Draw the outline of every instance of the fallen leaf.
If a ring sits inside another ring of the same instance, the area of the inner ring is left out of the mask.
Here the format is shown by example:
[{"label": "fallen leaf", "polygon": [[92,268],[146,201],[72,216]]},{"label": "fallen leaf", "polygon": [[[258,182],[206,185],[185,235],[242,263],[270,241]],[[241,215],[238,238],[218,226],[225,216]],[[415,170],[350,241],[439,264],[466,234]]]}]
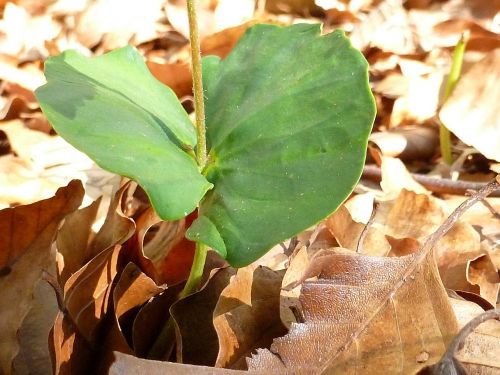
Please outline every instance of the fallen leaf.
[{"label": "fallen leaf", "polygon": [[182,289],[182,283],[171,287],[154,297],[139,310],[134,320],[132,328],[132,341],[134,352],[138,357],[147,357],[148,353],[159,333],[168,320],[169,316],[168,312],[171,306],[177,299],[178,295]]},{"label": "fallen leaf", "polygon": [[[175,363],[142,359],[129,355],[115,352],[115,361],[109,369],[108,375],[121,375],[138,374],[161,375],[167,374],[186,375],[206,375],[210,374],[219,375],[226,375],[249,374],[245,371],[240,371],[201,366],[197,366]],[[260,375],[264,375],[264,372],[253,372],[253,374]]]},{"label": "fallen leaf", "polygon": [[78,210],[67,216],[65,222],[57,233],[56,244],[58,254],[57,258],[58,274],[59,284],[63,287],[70,276],[76,272],[96,254],[89,254],[89,243],[93,235],[92,226],[96,218],[101,200],[100,198],[89,206]]},{"label": "fallen leaf", "polygon": [[104,339],[101,341],[100,360],[99,369],[104,372],[113,362],[113,351],[129,354],[134,354],[132,348],[132,325],[135,317],[141,306],[164,290],[157,286],[153,280],[147,276],[133,263],[128,263],[122,272],[113,290],[113,307],[114,315],[111,323],[107,325]]},{"label": "fallen leaf", "polygon": [[85,375],[91,373],[93,364],[93,354],[88,344],[73,324],[70,318],[65,314],[59,311],[49,337],[49,347],[51,354],[54,375]]},{"label": "fallen leaf", "polygon": [[500,48],[487,54],[485,58],[478,62],[468,71],[462,75],[449,99],[444,104],[439,114],[441,120],[446,127],[465,143],[474,147],[488,158],[500,161],[500,149],[497,144],[500,137],[500,121],[496,110],[497,104],[500,100],[500,89],[497,83],[500,79]]},{"label": "fallen leaf", "polygon": [[351,368],[370,369],[370,373],[411,373],[424,366],[417,359],[421,352],[429,353],[429,361],[434,362],[439,359],[456,330],[456,322],[434,262],[432,252],[415,254],[404,257],[384,258],[342,253],[334,254],[328,252],[313,259],[303,279],[318,276],[317,281],[305,281],[302,285],[300,300],[303,307],[304,323],[292,324],[290,332],[282,338],[275,339],[270,352],[262,350],[247,361],[250,369],[271,370],[276,359],[270,360],[270,356],[278,356],[288,372],[313,373],[323,372],[334,373],[347,373]]},{"label": "fallen leaf", "polygon": [[[54,295],[54,291],[44,279],[38,281],[33,291],[33,300],[31,308],[25,318],[17,334],[19,345],[19,351],[13,362],[13,373],[18,374],[44,375],[52,372],[51,360],[47,341],[51,330],[59,310],[57,301]],[[54,268],[52,263],[50,268]]]},{"label": "fallen leaf", "polygon": [[120,244],[109,248],[101,252],[94,258],[69,278],[64,287],[64,304],[71,318],[78,330],[91,345],[97,345],[99,336],[99,329],[102,324],[104,318],[110,309],[109,301],[114,279],[118,272],[118,259],[121,249]]},{"label": "fallen leaf", "polygon": [[284,272],[277,272],[265,267],[248,266],[238,270],[236,275],[221,293],[213,314],[213,324],[217,333],[219,345],[219,352],[214,366],[237,369],[246,369],[245,357],[254,349],[269,347],[273,339],[287,333],[280,320],[279,303],[281,284]]},{"label": "fallen leaf", "polygon": [[61,26],[53,20],[50,15],[32,16],[22,6],[16,5],[13,1],[6,4],[3,14],[2,20],[0,20],[0,30],[3,37],[0,43],[0,53],[15,56],[21,60],[33,60],[48,56],[44,43],[55,38],[61,30]]},{"label": "fallen leaf", "polygon": [[147,61],[147,65],[154,77],[172,89],[176,93],[177,97],[181,98],[188,95],[192,95],[192,83],[191,72],[189,64],[185,62],[169,63],[160,63],[153,61]]},{"label": "fallen leaf", "polygon": [[100,41],[103,49],[108,50],[121,47],[129,43],[136,45],[154,39],[159,36],[158,27],[158,21],[163,15],[162,9],[164,2],[163,0],[151,0],[145,3],[141,4],[134,2],[125,2],[118,0],[98,0],[91,3],[83,12],[78,19],[76,30],[75,29],[79,41],[85,46],[90,48],[96,46]]},{"label": "fallen leaf", "polygon": [[385,156],[381,157],[382,162],[381,166],[382,178],[380,185],[385,195],[386,199],[396,198],[403,189],[413,191],[420,194],[429,194],[428,190],[414,180],[400,159]]},{"label": "fallen leaf", "polygon": [[200,291],[189,296],[174,303],[170,309],[170,313],[174,320],[176,328],[177,344],[177,361],[181,363],[211,366],[215,364],[218,352],[218,338],[213,323],[213,313],[221,293],[228,284],[231,276],[235,274],[235,270],[231,268],[226,268],[216,271],[206,284]]},{"label": "fallen leaf", "polygon": [[100,252],[110,247],[118,244],[122,244],[133,235],[135,228],[134,221],[124,214],[122,208],[122,202],[124,197],[130,189],[135,189],[135,183],[129,182],[123,185],[114,195],[109,207],[104,223],[90,245],[89,256],[95,256]]},{"label": "fallen leaf", "polygon": [[467,270],[467,281],[472,284],[479,286],[480,295],[493,305],[496,305],[498,299],[500,287],[500,278],[497,267],[493,263],[489,255],[484,255],[469,262]]},{"label": "fallen leaf", "polygon": [[[141,266],[144,272],[155,281],[158,285],[163,284],[174,285],[187,279],[192,263],[195,247],[195,243],[186,239],[184,235],[187,227],[189,227],[197,215],[196,211],[185,218],[175,221],[162,221],[158,216],[153,208],[149,207],[138,218],[136,224],[136,232],[133,238],[127,242],[127,249],[132,260]],[[146,235],[148,238],[145,243]]]},{"label": "fallen leaf", "polygon": [[0,287],[4,303],[0,309],[0,330],[2,334],[0,338],[0,370],[6,374],[10,374],[12,370],[12,361],[19,351],[17,333],[21,326],[33,303],[33,291],[40,278],[43,269],[49,269],[53,256],[51,252],[51,245],[56,231],[62,219],[76,209],[80,204],[84,193],[80,181],[72,181],[67,187],[59,189],[53,198],[34,203],[30,205],[8,208],[0,211],[0,258]]}]

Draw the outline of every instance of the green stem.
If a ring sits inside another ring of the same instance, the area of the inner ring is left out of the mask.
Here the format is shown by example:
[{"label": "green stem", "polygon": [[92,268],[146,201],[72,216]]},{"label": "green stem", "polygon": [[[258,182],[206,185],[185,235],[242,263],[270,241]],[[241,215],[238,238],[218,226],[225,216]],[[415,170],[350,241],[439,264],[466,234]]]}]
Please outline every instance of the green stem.
[{"label": "green stem", "polygon": [[196,245],[195,253],[189,276],[183,289],[180,293],[179,296],[180,299],[184,298],[193,293],[199,288],[200,281],[203,273],[205,262],[207,254],[207,248],[204,244],[197,242]]},{"label": "green stem", "polygon": [[[468,34],[463,33],[454,50],[451,69],[447,82],[443,99],[443,105],[451,95],[459,79],[463,62],[463,58],[468,38]],[[440,130],[440,147],[442,156],[445,161],[449,165],[453,163],[453,159],[451,149],[451,137],[450,132],[440,120],[439,128]]]},{"label": "green stem", "polygon": [[[148,357],[150,359],[159,359],[168,360],[175,346],[175,324],[171,315],[168,320],[161,330],[149,352]],[[195,253],[189,276],[183,289],[179,294],[178,299],[182,299],[197,291],[203,274],[204,266],[207,254],[207,248],[204,244],[197,242],[196,245]]]},{"label": "green stem", "polygon": [[196,127],[197,137],[197,147],[196,152],[197,162],[201,170],[205,167],[207,156],[205,120],[204,99],[202,77],[202,71],[200,45],[197,21],[196,10],[194,3],[195,0],[187,0],[187,7],[189,23],[192,66],[194,102],[195,108]]}]

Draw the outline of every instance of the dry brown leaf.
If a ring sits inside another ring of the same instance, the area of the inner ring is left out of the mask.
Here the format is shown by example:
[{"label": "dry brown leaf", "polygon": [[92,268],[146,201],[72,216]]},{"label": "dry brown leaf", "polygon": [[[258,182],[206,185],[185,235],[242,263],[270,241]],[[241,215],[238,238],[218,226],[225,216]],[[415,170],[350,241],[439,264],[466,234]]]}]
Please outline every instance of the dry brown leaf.
[{"label": "dry brown leaf", "polygon": [[168,311],[171,306],[177,299],[179,293],[182,289],[182,283],[171,287],[156,296],[142,307],[136,316],[133,323],[132,330],[132,343],[135,354],[140,357],[147,357],[150,349],[162,328],[166,323],[169,317]]},{"label": "dry brown leaf", "polygon": [[258,22],[256,21],[250,21],[240,25],[225,29],[214,34],[209,36],[202,41],[201,46],[201,50],[204,55],[215,55],[224,58],[227,56],[247,29]]},{"label": "dry brown leaf", "polygon": [[[446,367],[450,367],[454,368],[461,367],[466,369],[470,374],[493,375],[498,374],[500,367],[500,321],[488,320],[478,326],[472,327],[465,327],[476,321],[481,322],[484,316],[484,310],[475,303],[452,297],[450,301],[457,318],[459,325],[462,330],[457,336],[445,355],[444,355],[439,364],[435,364],[434,369],[426,369],[418,374],[426,374],[439,375],[445,372]],[[492,309],[487,313],[494,313]],[[498,317],[498,309],[496,313]]]},{"label": "dry brown leaf", "polygon": [[185,62],[169,63],[164,64],[153,61],[148,61],[147,65],[153,76],[173,90],[179,98],[192,94],[192,84],[191,71],[188,63]]},{"label": "dry brown leaf", "polygon": [[128,263],[122,272],[113,291],[113,306],[114,316],[112,322],[106,326],[105,338],[101,341],[100,360],[99,368],[104,372],[113,362],[113,351],[129,354],[134,354],[131,345],[132,339],[131,335],[132,331],[132,324],[135,316],[141,306],[164,290],[156,285],[154,281],[143,273],[134,263]]},{"label": "dry brown leaf", "polygon": [[176,328],[177,344],[177,361],[182,363],[213,366],[216,360],[219,348],[217,334],[213,325],[213,313],[222,290],[228,285],[230,278],[236,271],[231,268],[225,268],[217,271],[200,291],[174,303],[170,309],[170,313],[174,320]]},{"label": "dry brown leaf", "polygon": [[69,278],[64,287],[64,304],[72,320],[80,332],[90,344],[95,345],[99,335],[98,331],[104,318],[110,309],[109,302],[112,285],[114,279],[117,274],[117,264],[121,249],[120,244],[105,250],[100,253],[88,263]]},{"label": "dry brown leaf", "polygon": [[265,7],[266,11],[273,13],[281,13],[305,15],[309,16],[312,14],[321,14],[321,8],[317,6],[315,0],[265,0]]},{"label": "dry brown leaf", "polygon": [[129,43],[136,45],[157,38],[160,34],[158,27],[159,19],[164,15],[162,9],[164,4],[164,0],[151,0],[142,3],[117,0],[96,0],[89,5],[78,18],[77,26],[75,31],[80,42],[85,46],[90,48],[95,46],[100,42],[103,49],[106,50],[117,48]]},{"label": "dry brown leaf", "polygon": [[[186,280],[191,267],[194,254],[195,244],[185,238],[185,233],[186,227],[189,227],[196,216],[197,212],[192,213],[185,218],[175,221],[162,221],[156,213],[153,207],[148,207],[139,217],[136,222],[136,233],[127,243],[127,248],[130,259],[140,265],[144,272],[158,284],[164,284],[173,285]],[[146,236],[148,237],[145,243]]]},{"label": "dry brown leaf", "polygon": [[465,143],[473,146],[488,158],[500,161],[500,149],[499,145],[500,133],[500,118],[497,111],[498,104],[500,100],[500,88],[498,84],[500,80],[500,48],[487,54],[485,58],[473,66],[470,70],[463,74],[449,99],[445,103],[439,114],[440,118],[446,127]]},{"label": "dry brown leaf", "polygon": [[429,194],[428,190],[420,184],[414,180],[404,164],[399,159],[386,156],[381,156],[381,179],[380,186],[384,193],[384,197],[387,199],[393,199],[397,197],[403,189],[409,190],[421,194]]},{"label": "dry brown leaf", "polygon": [[[129,355],[115,352],[115,360],[108,372],[109,375],[127,375],[134,374],[163,375],[167,374],[184,375],[207,375],[211,374],[216,375],[227,375],[248,374],[250,372],[201,366],[197,366],[175,363],[157,361],[142,359]],[[267,374],[264,372],[254,372],[249,374],[261,375]]]},{"label": "dry brown leaf", "polygon": [[67,216],[64,223],[57,234],[56,242],[58,255],[57,259],[58,273],[58,280],[60,285],[64,286],[69,277],[76,272],[96,254],[89,254],[89,243],[93,235],[92,226],[96,218],[101,200],[100,198],[89,206],[81,209]]},{"label": "dry brown leaf", "polygon": [[[345,253],[334,254],[327,252],[316,256],[312,261],[303,279],[318,276],[317,281],[305,281],[302,285],[301,300],[305,323],[293,324],[288,335],[274,341],[270,351],[277,354],[288,371],[305,374],[322,372],[343,374],[353,373],[358,369],[370,369],[370,373],[411,373],[424,366],[418,360],[420,353],[428,353],[430,362],[438,361],[456,330],[456,323],[431,252],[414,254],[405,257],[389,258],[372,257]],[[260,354],[248,360],[250,369],[271,369],[269,361]]]},{"label": "dry brown leaf", "polygon": [[[19,345],[19,351],[13,362],[13,373],[18,374],[44,375],[52,373],[52,368],[49,349],[47,343],[49,335],[59,310],[57,300],[54,295],[54,291],[48,283],[44,280],[39,280],[33,291],[33,302],[30,310],[26,316],[17,334]],[[55,268],[52,263],[50,269]]]},{"label": "dry brown leaf", "polygon": [[119,189],[115,194],[110,204],[104,224],[94,238],[90,246],[89,256],[95,256],[100,252],[110,247],[118,244],[122,244],[132,236],[135,230],[135,222],[124,214],[122,208],[122,203],[126,194],[137,186],[136,183],[128,182]]},{"label": "dry brown leaf", "polygon": [[236,275],[221,293],[213,314],[213,324],[217,333],[219,345],[219,352],[214,366],[237,369],[246,369],[245,357],[254,349],[269,347],[273,339],[287,333],[281,322],[279,306],[280,292],[284,271],[277,272],[265,267],[248,266],[238,270]]},{"label": "dry brown leaf", "polygon": [[0,31],[2,35],[0,42],[0,53],[16,57],[20,60],[33,60],[43,58],[47,56],[47,51],[45,47],[45,42],[53,39],[58,35],[61,30],[61,26],[48,15],[33,16],[28,13],[26,9],[11,2],[7,3],[3,13],[3,18],[0,22]]},{"label": "dry brown leaf", "polygon": [[401,0],[389,0],[380,3],[370,11],[368,15],[362,19],[360,23],[356,26],[351,34],[350,38],[354,46],[359,49],[363,49],[369,46],[377,47],[386,52],[392,52],[400,54],[411,54],[417,50],[412,29],[405,9]]},{"label": "dry brown leaf", "polygon": [[488,255],[484,255],[468,263],[467,272],[467,280],[470,284],[477,285],[480,291],[480,295],[493,305],[496,305],[498,299],[500,287],[500,278],[497,267],[493,263],[491,257]]},{"label": "dry brown leaf", "polygon": [[88,344],[73,324],[69,316],[61,312],[59,312],[54,323],[52,330],[49,337],[49,347],[51,354],[54,375],[86,375],[91,373],[93,364],[92,359],[92,352]]},{"label": "dry brown leaf", "polygon": [[397,157],[404,161],[421,160],[430,160],[436,153],[439,142],[438,132],[436,128],[424,126],[403,126],[383,132],[374,132],[369,136],[369,141],[375,144],[380,150],[383,156]]},{"label": "dry brown leaf", "polygon": [[19,351],[17,333],[21,326],[33,303],[33,291],[40,278],[43,269],[49,269],[54,259],[51,253],[51,245],[56,231],[62,219],[77,208],[80,204],[84,193],[80,181],[73,181],[67,187],[59,189],[54,197],[49,199],[28,205],[5,209],[0,212],[0,267],[0,288],[3,302],[0,313],[0,370],[6,374],[11,374],[12,361]]}]

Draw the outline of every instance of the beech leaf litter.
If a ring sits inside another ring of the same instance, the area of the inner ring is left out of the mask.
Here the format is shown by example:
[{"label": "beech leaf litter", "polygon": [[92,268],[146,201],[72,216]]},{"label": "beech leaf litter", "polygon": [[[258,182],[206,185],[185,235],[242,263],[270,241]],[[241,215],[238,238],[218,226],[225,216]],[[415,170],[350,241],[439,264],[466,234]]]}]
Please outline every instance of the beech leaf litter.
[{"label": "beech leaf litter", "polygon": [[[436,374],[449,373],[498,374],[500,370],[500,324],[499,320],[500,262],[500,121],[498,114],[500,66],[500,3],[486,0],[197,0],[202,55],[226,57],[247,29],[258,22],[276,24],[323,23],[322,34],[341,28],[370,63],[370,84],[378,108],[363,175],[348,199],[325,220],[279,245],[254,263],[239,269],[232,268],[215,251],[209,251],[199,291],[178,300],[193,261],[196,246],[184,236],[198,212],[176,221],[162,221],[153,209],[144,190],[134,182],[103,170],[57,135],[40,110],[33,91],[44,84],[43,63],[49,57],[71,48],[87,56],[97,56],[128,44],[136,46],[155,78],[171,87],[189,114],[193,112],[188,23],[185,0],[156,0],[141,2],[110,0],[2,0],[0,10],[0,374],[234,374],[243,373],[266,374]],[[444,100],[455,47],[462,36],[467,38],[462,70],[452,94]],[[453,164],[446,164],[440,153],[439,126],[451,131]],[[160,340],[170,342],[167,352],[156,352]]]}]

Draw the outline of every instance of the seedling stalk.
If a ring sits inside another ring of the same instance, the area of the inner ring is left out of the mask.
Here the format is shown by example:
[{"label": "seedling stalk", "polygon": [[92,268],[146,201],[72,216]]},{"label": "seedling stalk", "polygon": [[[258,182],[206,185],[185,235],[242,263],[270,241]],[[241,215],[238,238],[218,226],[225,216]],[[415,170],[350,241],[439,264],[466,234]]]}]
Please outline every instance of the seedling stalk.
[{"label": "seedling stalk", "polygon": [[[460,77],[464,54],[468,38],[468,33],[463,33],[454,50],[451,69],[447,82],[443,99],[443,105],[451,95]],[[445,162],[449,165],[453,164],[453,159],[451,149],[451,137],[450,132],[441,121],[439,121],[440,137],[440,146],[441,154]]]}]

